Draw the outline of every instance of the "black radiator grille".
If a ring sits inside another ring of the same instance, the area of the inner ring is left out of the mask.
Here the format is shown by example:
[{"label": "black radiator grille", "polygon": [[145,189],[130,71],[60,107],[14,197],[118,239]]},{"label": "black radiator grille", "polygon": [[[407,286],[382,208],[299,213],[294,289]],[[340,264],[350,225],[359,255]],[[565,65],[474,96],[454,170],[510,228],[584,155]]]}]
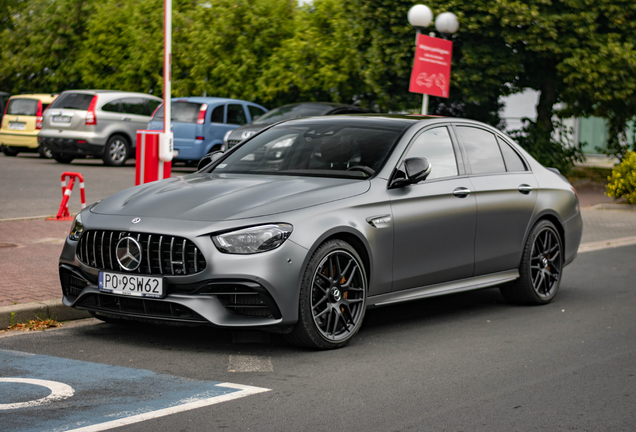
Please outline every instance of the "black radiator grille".
[{"label": "black radiator grille", "polygon": [[142,253],[141,265],[133,272],[140,274],[183,275],[190,275],[203,271],[207,265],[205,259],[193,242],[184,238],[157,234],[138,233],[104,230],[90,230],[83,234],[79,242],[76,252],[78,260],[88,266],[107,270],[126,271],[119,263],[116,256],[116,247],[119,239],[129,236],[136,240],[141,245]]}]

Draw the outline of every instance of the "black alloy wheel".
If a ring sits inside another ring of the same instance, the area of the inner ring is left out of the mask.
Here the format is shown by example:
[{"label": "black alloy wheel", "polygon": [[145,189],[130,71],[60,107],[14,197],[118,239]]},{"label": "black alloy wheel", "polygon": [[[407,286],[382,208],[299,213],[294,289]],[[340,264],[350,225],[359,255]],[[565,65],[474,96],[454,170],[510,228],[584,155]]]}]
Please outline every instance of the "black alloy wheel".
[{"label": "black alloy wheel", "polygon": [[303,279],[300,296],[299,320],[288,338],[294,344],[317,349],[332,349],[344,346],[353,338],[358,331],[365,315],[367,286],[366,275],[360,257],[352,246],[341,240],[331,240],[321,245],[311,258]]},{"label": "black alloy wheel", "polygon": [[555,227],[550,221],[542,220],[535,225],[531,231],[525,246],[519,271],[520,278],[500,288],[505,299],[514,303],[536,305],[547,304],[553,299],[559,288],[564,259],[562,242],[559,234]]}]

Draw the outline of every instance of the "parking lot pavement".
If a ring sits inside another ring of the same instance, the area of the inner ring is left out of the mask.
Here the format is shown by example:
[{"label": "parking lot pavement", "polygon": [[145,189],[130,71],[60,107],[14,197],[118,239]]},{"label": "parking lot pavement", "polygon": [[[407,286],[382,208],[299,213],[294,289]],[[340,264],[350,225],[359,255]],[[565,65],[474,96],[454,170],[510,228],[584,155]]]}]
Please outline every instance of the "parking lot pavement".
[{"label": "parking lot pavement", "polygon": [[[42,318],[50,317],[60,320],[76,319],[88,316],[85,311],[78,311],[61,305],[61,291],[57,267],[58,258],[65,238],[70,228],[70,222],[49,221],[42,219],[0,221],[0,328],[4,328],[12,322],[11,313],[15,314],[12,321],[16,322],[31,319],[37,315]],[[593,245],[592,251],[607,247],[623,246],[636,243],[636,211],[614,209],[633,209],[635,206],[615,205],[608,204],[608,197],[604,196],[602,188],[586,187],[578,191],[580,202],[588,206],[581,209],[584,226],[582,243]],[[95,175],[105,176],[109,168],[100,167]],[[622,243],[600,244],[597,242],[622,239]],[[117,182],[127,186],[130,181],[118,178]],[[112,171],[120,174],[122,169],[134,173],[128,167]],[[176,169],[175,176],[185,173]],[[102,189],[100,193],[108,193],[108,188]],[[59,182],[55,187],[59,189]]]},{"label": "parking lot pavement", "polygon": [[0,361],[3,371],[0,381],[0,410],[3,430],[18,432],[37,432],[45,430],[86,431],[96,432],[174,414],[268,391],[263,388],[227,383],[187,379],[144,370],[13,351],[0,350]]}]

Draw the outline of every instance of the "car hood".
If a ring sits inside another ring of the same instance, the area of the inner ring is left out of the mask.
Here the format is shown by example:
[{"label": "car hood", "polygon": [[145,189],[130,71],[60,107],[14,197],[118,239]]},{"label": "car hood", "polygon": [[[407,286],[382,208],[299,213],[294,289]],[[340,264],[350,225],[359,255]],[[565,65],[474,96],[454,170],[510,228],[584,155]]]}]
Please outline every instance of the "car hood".
[{"label": "car hood", "polygon": [[198,221],[219,221],[257,217],[287,212],[347,198],[364,193],[370,188],[370,182],[366,180],[340,179],[329,178],[222,174],[195,174],[172,178],[127,189],[110,196],[91,208],[91,213],[140,217],[158,217],[170,219]]}]

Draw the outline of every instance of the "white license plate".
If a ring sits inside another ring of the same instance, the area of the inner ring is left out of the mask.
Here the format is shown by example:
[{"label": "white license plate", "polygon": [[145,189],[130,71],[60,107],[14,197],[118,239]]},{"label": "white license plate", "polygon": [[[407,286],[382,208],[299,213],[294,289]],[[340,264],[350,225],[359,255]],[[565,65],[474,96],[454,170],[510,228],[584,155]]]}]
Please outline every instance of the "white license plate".
[{"label": "white license plate", "polygon": [[128,275],[124,274],[105,272],[99,272],[99,290],[105,292],[124,295],[143,297],[164,298],[163,278],[137,275],[132,274]]},{"label": "white license plate", "polygon": [[71,123],[71,117],[67,116],[53,116],[52,119],[53,122],[60,123]]},{"label": "white license plate", "polygon": [[27,123],[17,122],[10,122],[9,125],[9,129],[12,130],[25,130],[26,124]]}]

